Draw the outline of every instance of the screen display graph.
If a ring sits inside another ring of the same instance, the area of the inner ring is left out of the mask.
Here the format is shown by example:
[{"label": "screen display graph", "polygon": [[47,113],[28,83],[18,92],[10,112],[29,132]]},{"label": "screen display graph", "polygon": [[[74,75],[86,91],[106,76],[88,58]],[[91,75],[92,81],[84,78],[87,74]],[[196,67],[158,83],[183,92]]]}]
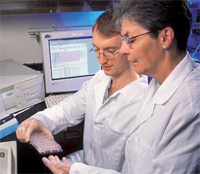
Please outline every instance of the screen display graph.
[{"label": "screen display graph", "polygon": [[88,48],[90,47],[91,42],[91,38],[79,38],[77,39],[67,39],[51,40],[49,41],[50,47],[50,51],[52,75],[52,79],[56,80],[57,79],[76,77],[78,77],[93,74],[93,72],[90,72],[88,59],[89,55],[88,56],[89,52]]}]

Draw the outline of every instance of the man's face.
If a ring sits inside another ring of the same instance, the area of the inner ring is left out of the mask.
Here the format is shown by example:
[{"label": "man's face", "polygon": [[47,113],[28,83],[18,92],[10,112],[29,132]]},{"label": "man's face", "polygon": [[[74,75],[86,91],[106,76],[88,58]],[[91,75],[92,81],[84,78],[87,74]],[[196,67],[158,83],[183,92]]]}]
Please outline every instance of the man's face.
[{"label": "man's face", "polygon": [[[114,77],[120,76],[123,73],[130,67],[130,63],[127,59],[127,57],[128,56],[117,53],[119,54],[114,55],[113,59],[109,60],[102,54],[98,57],[98,60],[102,67],[106,75]],[[114,53],[120,49],[121,45],[121,40],[119,35],[116,35],[110,38],[105,37],[98,33],[97,29],[95,28],[93,32],[93,45],[96,51],[101,52],[99,53],[110,52]]]},{"label": "man's face", "polygon": [[148,75],[154,77],[154,76],[159,70],[160,66],[159,66],[163,60],[162,52],[163,50],[162,46],[159,41],[159,39],[153,39],[150,35],[147,30],[143,28],[136,22],[125,19],[123,19],[121,24],[121,34],[123,39],[123,36],[128,36],[128,38],[135,37],[133,36],[141,35],[132,40],[130,38],[130,44],[127,44],[124,40],[122,43],[121,50],[120,48],[120,53],[128,56],[128,60],[131,62],[134,67],[136,72],[139,74],[143,74]]}]

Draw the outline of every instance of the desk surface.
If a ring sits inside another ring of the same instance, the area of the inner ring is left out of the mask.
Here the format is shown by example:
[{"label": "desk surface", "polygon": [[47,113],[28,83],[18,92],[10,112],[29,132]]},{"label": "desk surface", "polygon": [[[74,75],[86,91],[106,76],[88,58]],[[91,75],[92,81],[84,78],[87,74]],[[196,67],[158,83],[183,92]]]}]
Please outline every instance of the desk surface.
[{"label": "desk surface", "polygon": [[[44,165],[42,161],[43,156],[38,153],[33,147],[33,146],[28,143],[21,143],[16,137],[16,135],[17,134],[13,133],[9,135],[0,140],[3,142],[8,141],[16,141],[17,143],[17,150],[18,168],[18,172],[19,174],[24,173],[28,174],[31,173],[49,173],[49,171]],[[61,145],[63,149],[63,153],[54,154],[56,155],[60,157],[60,158],[75,151],[82,149],[83,143],[82,145],[83,139],[83,130],[84,124],[83,122],[78,125],[67,129],[67,131],[63,131],[58,134],[54,136],[55,140]],[[41,102],[28,110],[20,114],[16,117],[19,122],[20,123],[27,118],[31,116],[37,112],[45,109],[46,107],[44,102]],[[46,157],[48,156],[47,154]]]}]

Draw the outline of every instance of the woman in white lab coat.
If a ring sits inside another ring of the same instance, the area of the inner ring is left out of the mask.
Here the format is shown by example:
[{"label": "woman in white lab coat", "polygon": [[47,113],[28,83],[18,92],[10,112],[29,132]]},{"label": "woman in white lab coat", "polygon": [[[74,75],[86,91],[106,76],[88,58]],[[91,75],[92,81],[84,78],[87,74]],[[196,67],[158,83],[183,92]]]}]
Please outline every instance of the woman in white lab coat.
[{"label": "woman in white lab coat", "polygon": [[60,168],[52,168],[52,163],[56,158],[58,163],[60,162],[58,158],[51,156],[48,161],[45,157],[44,160],[45,164],[55,173],[69,172],[72,173],[97,173],[102,172],[109,173],[112,171],[107,169],[121,171],[124,160],[124,152],[126,139],[129,131],[134,122],[143,100],[144,96],[144,92],[147,86],[147,80],[145,76],[141,78],[136,74],[132,65],[127,59],[127,57],[117,53],[121,45],[121,41],[119,35],[119,31],[116,31],[112,22],[112,11],[107,11],[96,22],[93,29],[93,42],[94,48],[90,51],[95,53],[101,65],[103,70],[99,72],[89,81],[85,83],[80,91],[69,97],[59,104],[36,114],[31,118],[22,123],[18,128],[16,133],[19,140],[23,142],[28,142],[32,131],[37,128],[50,134],[55,134],[71,126],[76,125],[85,119],[83,150],[83,157],[78,155],[78,160],[71,158],[74,163],[72,164],[63,160],[68,168],[64,171],[60,171]]},{"label": "woman in white lab coat", "polygon": [[186,50],[188,37],[189,36],[192,20],[192,16],[187,3],[185,1],[169,0],[158,1],[152,0],[123,0],[116,10],[116,22],[121,28],[121,38],[123,42],[120,51],[120,53],[128,56],[138,74],[144,74],[153,77],[147,90],[146,98],[136,119],[136,121],[130,132],[130,135],[126,145],[125,160],[122,173],[127,174],[192,174],[199,173],[200,161],[200,65],[194,62]]}]

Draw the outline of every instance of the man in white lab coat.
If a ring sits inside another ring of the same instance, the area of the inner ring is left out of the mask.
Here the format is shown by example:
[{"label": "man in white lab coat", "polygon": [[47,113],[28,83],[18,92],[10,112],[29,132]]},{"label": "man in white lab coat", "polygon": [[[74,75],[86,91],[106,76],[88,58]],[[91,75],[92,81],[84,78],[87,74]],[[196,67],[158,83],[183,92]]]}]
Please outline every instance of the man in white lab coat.
[{"label": "man in white lab coat", "polygon": [[120,53],[128,56],[138,74],[144,74],[153,77],[147,90],[146,98],[133,126],[130,133],[130,137],[126,143],[125,162],[122,172],[124,174],[196,174],[200,172],[200,78],[200,65],[194,62],[186,50],[187,46],[187,42],[190,31],[192,20],[192,16],[186,0],[123,0],[116,10],[116,22],[121,28],[121,34],[122,44]]},{"label": "man in white lab coat", "polygon": [[66,99],[57,105],[36,114],[32,117],[21,123],[16,132],[18,139],[23,142],[29,142],[31,132],[35,129],[39,129],[51,135],[51,133],[55,134],[71,126],[76,125],[85,119],[84,134],[84,150],[67,157],[69,161],[64,158],[62,163],[57,157],[52,156],[43,159],[44,163],[55,173],[74,173],[78,174],[85,173],[97,173],[101,172],[110,173],[116,171],[121,171],[124,160],[124,154],[125,144],[129,130],[135,122],[135,118],[139,110],[144,97],[144,92],[147,86],[147,81],[146,77],[139,77],[135,71],[131,63],[127,60],[127,56],[119,54],[119,50],[121,46],[120,32],[116,30],[113,22],[112,21],[112,11],[107,11],[98,18],[93,28],[93,47],[90,52],[93,52],[97,57],[101,65],[103,70],[98,72],[93,78],[84,84],[81,90]]}]

